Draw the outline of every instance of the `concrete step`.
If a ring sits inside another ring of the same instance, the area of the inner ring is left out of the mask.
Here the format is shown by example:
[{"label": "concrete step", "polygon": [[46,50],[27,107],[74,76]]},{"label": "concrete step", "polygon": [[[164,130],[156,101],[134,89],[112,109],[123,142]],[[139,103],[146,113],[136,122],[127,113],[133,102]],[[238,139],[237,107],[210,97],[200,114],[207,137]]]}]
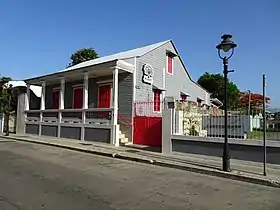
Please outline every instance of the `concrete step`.
[{"label": "concrete step", "polygon": [[129,142],[128,138],[126,138],[125,134],[122,133],[120,129],[119,132],[119,141],[120,145],[126,146],[125,145],[131,144],[131,142]]},{"label": "concrete step", "polygon": [[123,146],[133,145],[133,143],[132,142],[122,143],[120,141],[120,145]]},{"label": "concrete step", "polygon": [[128,143],[128,141],[129,143],[128,138],[120,138],[120,143]]}]

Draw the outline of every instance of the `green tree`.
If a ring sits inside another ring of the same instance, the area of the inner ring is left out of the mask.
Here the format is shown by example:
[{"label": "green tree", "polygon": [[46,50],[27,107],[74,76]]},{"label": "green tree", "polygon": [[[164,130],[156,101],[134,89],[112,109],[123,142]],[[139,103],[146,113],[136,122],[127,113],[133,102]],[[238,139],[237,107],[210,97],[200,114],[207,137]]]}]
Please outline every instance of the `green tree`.
[{"label": "green tree", "polygon": [[[204,88],[211,93],[212,93],[211,97],[213,98],[217,98],[224,103],[224,76],[220,74],[211,74],[207,72],[201,76],[198,80],[198,84]],[[237,86],[237,85],[232,82],[228,80],[227,84],[228,86],[228,105],[229,109],[234,109],[239,107],[240,97],[240,91]]]},{"label": "green tree", "polygon": [[[8,82],[11,81],[11,78],[7,77],[0,77],[0,113],[6,113],[8,112],[9,96],[9,89]],[[9,110],[10,112],[17,111],[18,96],[22,93],[26,92],[26,87],[12,87],[12,89],[10,89],[11,93],[10,92],[11,96],[10,108]]]},{"label": "green tree", "polygon": [[70,58],[71,62],[69,63],[67,67],[70,67],[89,60],[95,59],[99,57],[97,52],[92,48],[83,48],[78,50],[73,54],[72,54]]},{"label": "green tree", "polygon": [[7,113],[8,109],[8,99],[9,101],[8,92],[8,82],[12,79],[8,77],[0,77],[0,113]]}]

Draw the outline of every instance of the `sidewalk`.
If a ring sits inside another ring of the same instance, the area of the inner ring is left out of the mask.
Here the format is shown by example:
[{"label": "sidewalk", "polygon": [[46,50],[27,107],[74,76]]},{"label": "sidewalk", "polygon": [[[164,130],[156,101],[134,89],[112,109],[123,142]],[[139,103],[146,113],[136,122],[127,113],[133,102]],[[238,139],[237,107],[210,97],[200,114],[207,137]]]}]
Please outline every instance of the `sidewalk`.
[{"label": "sidewalk", "polygon": [[231,164],[232,172],[229,173],[221,171],[221,166],[222,162],[221,158],[207,156],[188,154],[173,153],[172,155],[164,155],[159,152],[146,151],[145,148],[140,146],[134,145],[123,147],[115,147],[106,144],[94,142],[73,140],[29,135],[18,135],[12,134],[8,137],[2,135],[2,138],[7,138],[15,140],[47,145],[89,153],[93,154],[139,162],[151,164],[159,166],[172,168],[200,173],[243,181],[280,188],[280,165],[267,164],[267,176],[263,176],[263,167],[262,163],[251,162],[239,160],[231,160]]}]

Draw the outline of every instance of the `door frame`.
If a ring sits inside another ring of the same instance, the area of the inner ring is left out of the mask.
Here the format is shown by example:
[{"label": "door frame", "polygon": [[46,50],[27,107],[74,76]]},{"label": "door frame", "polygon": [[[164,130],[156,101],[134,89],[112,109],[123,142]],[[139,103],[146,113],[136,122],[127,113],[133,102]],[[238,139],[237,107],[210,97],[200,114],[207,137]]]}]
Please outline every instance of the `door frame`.
[{"label": "door frame", "polygon": [[109,84],[110,88],[110,107],[108,108],[112,108],[113,106],[113,94],[112,96],[113,92],[113,86],[112,82],[108,82],[104,83],[98,84],[98,88],[97,101],[97,106],[99,109],[99,93],[100,95],[99,90],[99,88],[103,86],[108,86]]}]

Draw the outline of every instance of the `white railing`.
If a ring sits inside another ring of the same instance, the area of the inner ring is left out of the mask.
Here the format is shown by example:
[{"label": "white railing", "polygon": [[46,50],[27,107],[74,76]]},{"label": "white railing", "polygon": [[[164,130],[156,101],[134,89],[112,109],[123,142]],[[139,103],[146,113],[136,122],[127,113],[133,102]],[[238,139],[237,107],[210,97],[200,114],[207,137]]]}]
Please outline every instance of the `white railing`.
[{"label": "white railing", "polygon": [[52,109],[44,110],[29,110],[25,112],[26,116],[26,122],[37,123],[71,123],[94,124],[101,124],[108,125],[113,124],[113,113],[114,109],[112,108],[92,108],[88,109],[66,109],[56,110]]}]

